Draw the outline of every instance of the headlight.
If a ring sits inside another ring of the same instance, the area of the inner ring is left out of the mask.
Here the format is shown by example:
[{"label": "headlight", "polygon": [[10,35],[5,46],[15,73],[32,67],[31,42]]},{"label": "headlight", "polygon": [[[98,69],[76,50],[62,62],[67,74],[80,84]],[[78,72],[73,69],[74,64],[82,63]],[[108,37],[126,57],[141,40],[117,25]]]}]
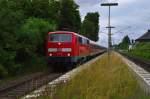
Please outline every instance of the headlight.
[{"label": "headlight", "polygon": [[49,47],[48,52],[57,52],[57,48],[50,48]]},{"label": "headlight", "polygon": [[70,48],[62,48],[62,52],[71,52],[73,50]]}]

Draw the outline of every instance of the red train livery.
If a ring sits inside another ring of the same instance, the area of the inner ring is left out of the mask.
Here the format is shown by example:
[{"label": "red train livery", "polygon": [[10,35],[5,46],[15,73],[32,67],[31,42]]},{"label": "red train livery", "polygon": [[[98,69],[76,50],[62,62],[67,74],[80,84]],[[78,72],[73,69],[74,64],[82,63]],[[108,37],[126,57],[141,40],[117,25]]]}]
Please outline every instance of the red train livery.
[{"label": "red train livery", "polygon": [[69,63],[78,63],[82,61],[84,61],[96,55],[97,55],[103,51],[104,51],[104,48],[98,45],[94,42],[87,38],[74,32],[64,31],[57,31],[55,32],[49,32],[48,34],[46,47],[47,57],[47,61],[50,63],[59,63],[57,62],[62,63],[60,62]]}]

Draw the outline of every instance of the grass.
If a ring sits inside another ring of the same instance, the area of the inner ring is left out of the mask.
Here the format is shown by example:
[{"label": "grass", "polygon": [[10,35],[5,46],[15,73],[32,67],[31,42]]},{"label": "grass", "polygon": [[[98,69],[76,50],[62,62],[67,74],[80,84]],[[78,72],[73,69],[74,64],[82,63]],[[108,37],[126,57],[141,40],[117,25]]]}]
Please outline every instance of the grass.
[{"label": "grass", "polygon": [[82,71],[74,77],[71,81],[66,84],[56,87],[55,92],[56,93],[51,96],[49,96],[49,93],[46,95],[38,98],[41,99],[150,99],[150,95],[149,97],[140,87],[137,81],[132,74],[128,69],[128,68],[118,56],[114,53],[110,56],[111,61],[109,63],[107,55],[104,56],[85,70]]},{"label": "grass", "polygon": [[150,59],[150,42],[143,42],[145,43],[140,43],[136,44],[135,48],[129,52],[128,53],[128,54],[142,58],[149,61]]}]

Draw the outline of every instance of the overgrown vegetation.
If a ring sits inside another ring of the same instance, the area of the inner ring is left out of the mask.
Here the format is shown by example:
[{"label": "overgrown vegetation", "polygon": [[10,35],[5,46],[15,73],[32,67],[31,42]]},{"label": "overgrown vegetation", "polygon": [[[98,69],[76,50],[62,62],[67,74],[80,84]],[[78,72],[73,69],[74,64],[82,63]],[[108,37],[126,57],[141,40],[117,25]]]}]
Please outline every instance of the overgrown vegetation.
[{"label": "overgrown vegetation", "polygon": [[86,15],[81,27],[81,34],[84,35],[94,41],[98,41],[99,37],[98,38],[99,33],[98,35],[99,31],[99,13],[97,12],[93,13],[87,13],[87,15]]},{"label": "overgrown vegetation", "polygon": [[[150,61],[150,42],[135,42],[133,43],[134,42],[129,40],[131,39],[127,36],[125,36],[122,41],[122,42],[117,45],[114,46],[116,51],[117,50],[123,51],[128,54],[134,56],[145,59],[146,60]],[[129,49],[129,44],[130,46],[132,42],[132,47],[130,48]]]},{"label": "overgrown vegetation", "polygon": [[134,49],[129,52],[127,52],[131,55],[143,58],[149,61],[150,61],[150,42],[143,42],[136,44],[134,48],[132,48]]},{"label": "overgrown vegetation", "polygon": [[128,35],[124,37],[121,43],[120,43],[116,46],[115,46],[118,51],[118,49],[121,50],[128,50],[129,48],[130,43],[131,44],[130,38],[128,36]]},{"label": "overgrown vegetation", "polygon": [[[44,43],[45,37],[48,31],[53,31],[57,29],[57,23],[56,23],[58,18],[53,15],[58,14],[56,10],[58,9],[53,7],[59,3],[57,1],[51,0],[53,2],[49,3],[48,4],[49,0],[31,0],[25,0],[21,1],[15,0],[1,0],[0,3],[1,8],[0,9],[0,22],[1,20],[0,27],[0,74],[0,78],[3,78],[18,75],[29,72],[40,71],[46,68],[46,64],[44,58]],[[50,10],[49,9],[55,10],[55,14]]]},{"label": "overgrown vegetation", "polygon": [[[73,1],[75,0],[0,0],[0,32],[0,78],[12,77],[13,76],[18,75],[29,72],[38,71],[42,71],[40,70],[46,68],[45,56],[44,52],[46,36],[48,32],[53,31],[60,30],[64,28],[69,28],[69,30],[79,32],[81,29],[81,20],[79,10],[79,6]],[[90,27],[95,27],[98,23],[96,24],[92,24],[94,25]],[[95,35],[97,33],[92,32],[92,35]]]},{"label": "overgrown vegetation", "polygon": [[79,10],[79,6],[73,1],[75,0],[60,0],[60,5],[61,3],[60,7],[60,11],[59,24],[59,29],[61,29],[65,28],[70,30],[73,31],[79,32],[79,31],[81,28],[81,20]]},{"label": "overgrown vegetation", "polygon": [[123,62],[117,55],[113,53],[110,57],[110,61],[109,63],[108,59],[107,55],[106,55],[93,64],[88,68],[87,69],[82,71],[74,77],[71,81],[66,84],[65,84],[62,86],[58,86],[55,91],[53,95],[49,96],[51,92],[51,91],[45,96],[38,98],[41,99],[85,99],[149,99],[150,97],[140,88],[138,83],[136,79],[135,79],[133,75],[128,69],[128,68]]}]

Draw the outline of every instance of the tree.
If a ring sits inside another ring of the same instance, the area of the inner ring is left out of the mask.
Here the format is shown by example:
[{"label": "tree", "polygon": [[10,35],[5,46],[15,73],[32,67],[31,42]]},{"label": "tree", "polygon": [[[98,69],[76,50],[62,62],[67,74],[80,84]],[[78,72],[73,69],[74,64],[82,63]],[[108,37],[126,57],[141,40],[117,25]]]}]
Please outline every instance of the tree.
[{"label": "tree", "polygon": [[4,68],[5,67],[0,64],[0,79],[6,77],[8,74],[7,70]]},{"label": "tree", "polygon": [[55,0],[31,0],[33,1],[29,0],[9,0],[9,2],[12,1],[16,3],[15,5],[14,5],[16,10],[22,10],[22,12],[24,15],[25,19],[27,19],[31,17],[40,18],[45,19],[49,21],[55,21],[53,22],[58,23],[59,15],[60,8],[60,4],[59,1]]},{"label": "tree", "polygon": [[80,13],[79,15],[78,5],[72,0],[60,0],[60,15],[59,20],[60,18],[59,23],[59,29],[67,28],[68,29],[72,31],[74,31],[78,32],[80,30],[81,24]]},{"label": "tree", "polygon": [[119,46],[119,49],[123,49],[127,50],[130,44],[131,44],[130,39],[128,36],[128,35],[124,37],[122,41],[118,46]]},{"label": "tree", "polygon": [[81,34],[89,38],[94,41],[98,41],[99,37],[98,38],[99,26],[99,16],[98,12],[94,12],[96,13],[87,13],[87,15],[86,15],[81,27]]},{"label": "tree", "polygon": [[[59,14],[59,2],[55,0],[32,0],[32,15],[33,17],[46,19],[50,21],[54,20],[52,21],[54,21],[58,20]],[[30,16],[31,18],[31,15]]]},{"label": "tree", "polygon": [[93,36],[91,36],[91,32],[92,34],[95,28],[94,25],[94,23],[88,20],[85,20],[82,25],[81,30],[81,34],[91,39],[93,39]]},{"label": "tree", "polygon": [[[45,42],[47,38],[46,38],[49,31],[54,31],[56,29],[57,25],[55,23],[51,23],[42,19],[36,18],[30,18],[25,21],[25,22],[18,31],[19,35],[17,41],[20,42],[16,45],[18,45],[17,53],[16,54],[16,58],[15,58],[17,62],[21,64],[23,67],[21,68],[27,71],[28,71],[30,67],[30,70],[35,70],[33,71],[39,70],[39,68],[44,68],[45,65],[44,64],[40,67],[40,64],[37,64],[37,63],[42,62],[40,63],[45,63],[44,57],[45,55],[45,46],[46,42]],[[36,63],[37,65],[35,65]]]},{"label": "tree", "polygon": [[[21,29],[18,31],[19,32],[18,40],[17,41],[21,43],[19,44],[19,51],[18,52],[20,53],[16,55],[20,56],[20,57],[17,58],[18,60],[22,61],[22,60],[28,60],[29,59],[29,57],[31,57],[34,56],[34,54],[40,54],[44,56],[45,53],[44,53],[44,48],[45,46],[44,45],[45,45],[46,37],[47,37],[47,34],[49,31],[54,31],[56,29],[56,24],[55,23],[50,23],[49,22],[42,19],[38,19],[38,18],[30,18],[26,20],[25,24],[21,27]],[[22,51],[23,52],[22,55],[25,55],[24,57],[20,56],[21,54],[20,51]],[[20,60],[21,58],[25,58],[25,59]],[[30,56],[25,58],[25,56]],[[26,55],[25,55],[26,52]]]},{"label": "tree", "polygon": [[17,47],[16,45],[18,42],[16,41],[17,37],[17,32],[16,32],[17,30],[23,22],[24,16],[21,9],[18,10],[16,7],[16,2],[15,2],[12,0],[8,1],[4,0],[1,0],[0,3],[0,22],[1,20],[0,25],[0,56],[1,70],[6,70],[6,73],[7,71],[10,75],[17,74],[19,72],[20,66],[20,65],[15,62],[16,51]]}]

